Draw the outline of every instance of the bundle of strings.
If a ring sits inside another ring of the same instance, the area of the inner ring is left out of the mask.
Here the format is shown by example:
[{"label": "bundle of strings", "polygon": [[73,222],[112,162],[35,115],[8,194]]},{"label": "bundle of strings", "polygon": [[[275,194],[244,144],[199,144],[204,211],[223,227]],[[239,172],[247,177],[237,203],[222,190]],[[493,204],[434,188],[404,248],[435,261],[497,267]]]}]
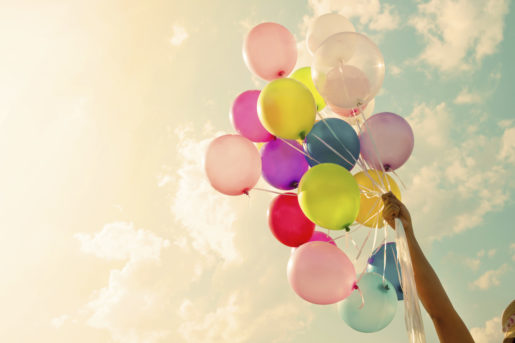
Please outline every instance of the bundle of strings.
[{"label": "bundle of strings", "polygon": [[395,219],[396,233],[396,243],[398,258],[401,269],[401,286],[404,294],[405,320],[406,328],[411,343],[424,343],[426,342],[419,301],[414,278],[414,274],[408,247],[405,231],[402,222],[397,218]]}]

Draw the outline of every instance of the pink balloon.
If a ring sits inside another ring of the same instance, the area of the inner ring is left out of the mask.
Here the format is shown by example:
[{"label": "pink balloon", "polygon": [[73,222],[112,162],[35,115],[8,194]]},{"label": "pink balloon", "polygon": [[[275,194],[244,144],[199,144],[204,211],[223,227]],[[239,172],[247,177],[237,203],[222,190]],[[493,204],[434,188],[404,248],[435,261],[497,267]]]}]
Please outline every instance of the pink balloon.
[{"label": "pink balloon", "polygon": [[361,152],[362,156],[371,168],[388,171],[396,170],[406,162],[412,153],[414,145],[414,137],[413,132],[408,122],[402,117],[394,113],[387,112],[383,112],[374,115],[367,119],[362,126],[362,131],[359,136]]},{"label": "pink balloon", "polygon": [[322,84],[323,87],[320,91],[326,102],[334,112],[344,115],[349,109],[353,109],[357,107],[359,102],[362,101],[361,105],[365,104],[365,100],[370,91],[370,84],[365,74],[359,69],[351,65],[340,65],[342,66],[335,67],[328,72],[325,80]]},{"label": "pink balloon", "polygon": [[328,235],[323,232],[319,231],[314,231],[309,241],[318,241],[327,242],[336,246],[336,244],[332,238]]},{"label": "pink balloon", "polygon": [[208,147],[205,159],[205,170],[210,183],[218,191],[227,195],[240,195],[246,193],[255,186],[261,174],[261,157],[256,147],[251,141],[244,137],[239,135],[226,135],[215,138]]},{"label": "pink balloon", "polygon": [[297,59],[297,50],[295,38],[285,27],[279,24],[267,22],[257,25],[248,33],[244,42],[243,53],[245,62],[250,71],[264,80],[271,81],[275,79],[288,76],[295,66]]},{"label": "pink balloon", "polygon": [[231,114],[231,118],[234,128],[242,135],[254,142],[267,142],[273,139],[275,137],[264,128],[259,119],[257,111],[257,102],[260,92],[259,90],[250,90],[242,93],[236,98],[233,104]]},{"label": "pink balloon", "polygon": [[309,302],[322,305],[331,304],[335,303],[344,299],[351,294],[356,283],[356,273],[353,264],[343,251],[334,245],[326,242],[315,241],[306,243],[298,247],[292,254],[288,263],[287,272],[288,280],[292,288],[300,297]]}]

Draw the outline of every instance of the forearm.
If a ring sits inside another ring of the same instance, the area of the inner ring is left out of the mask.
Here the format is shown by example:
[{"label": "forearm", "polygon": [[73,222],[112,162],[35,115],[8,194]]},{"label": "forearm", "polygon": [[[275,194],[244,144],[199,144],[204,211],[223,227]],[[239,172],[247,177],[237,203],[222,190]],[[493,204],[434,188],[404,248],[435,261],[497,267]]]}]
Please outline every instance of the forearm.
[{"label": "forearm", "polygon": [[423,253],[415,237],[412,225],[408,222],[405,229],[408,246],[413,267],[416,286],[419,297],[424,307],[432,319],[441,342],[463,343],[473,343],[473,340],[466,326],[455,310],[438,277]]}]

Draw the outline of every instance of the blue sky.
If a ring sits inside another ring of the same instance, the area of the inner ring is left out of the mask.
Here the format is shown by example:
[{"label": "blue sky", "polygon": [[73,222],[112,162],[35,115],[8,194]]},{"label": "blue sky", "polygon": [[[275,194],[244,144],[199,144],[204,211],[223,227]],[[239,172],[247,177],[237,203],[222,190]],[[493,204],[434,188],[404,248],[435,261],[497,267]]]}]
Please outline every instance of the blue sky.
[{"label": "blue sky", "polygon": [[[402,303],[393,322],[381,332],[367,335],[355,332],[339,319],[335,307],[310,305],[295,295],[286,281],[286,264],[291,251],[277,242],[267,228],[266,210],[273,195],[255,192],[251,197],[226,197],[211,189],[203,172],[202,159],[209,141],[217,135],[233,131],[227,114],[237,94],[266,85],[251,75],[242,61],[242,43],[248,29],[267,20],[285,25],[298,39],[299,67],[310,64],[304,41],[307,22],[316,16],[333,10],[347,16],[360,31],[375,41],[385,57],[386,75],[382,90],[376,98],[375,112],[392,111],[408,119],[415,133],[415,151],[399,174],[407,187],[402,196],[412,213],[417,236],[455,306],[479,343],[500,341],[500,314],[513,297],[515,242],[512,223],[514,211],[515,120],[514,111],[515,15],[509,1],[432,0],[428,1],[331,0],[307,1],[117,1],[27,1],[6,5],[0,13],[0,38],[7,52],[0,56],[0,209],[1,230],[0,267],[5,273],[0,293],[6,295],[0,314],[0,340],[14,342],[194,342],[397,342],[406,341]],[[436,342],[435,331],[425,315],[427,342]],[[340,246],[352,256],[353,248],[340,241]],[[359,243],[365,236],[358,234],[352,238]]]}]

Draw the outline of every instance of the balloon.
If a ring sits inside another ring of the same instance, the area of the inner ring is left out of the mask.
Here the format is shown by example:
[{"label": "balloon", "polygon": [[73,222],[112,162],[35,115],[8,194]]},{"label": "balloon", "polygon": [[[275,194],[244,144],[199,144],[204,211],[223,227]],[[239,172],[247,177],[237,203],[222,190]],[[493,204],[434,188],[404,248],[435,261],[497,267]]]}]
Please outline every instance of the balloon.
[{"label": "balloon", "polygon": [[287,268],[287,275],[290,285],[297,295],[309,302],[322,305],[331,304],[335,303],[347,297],[352,291],[356,281],[356,273],[353,264],[343,251],[334,245],[326,242],[316,241],[306,243],[296,248],[290,257]]},{"label": "balloon", "polygon": [[327,242],[336,246],[336,244],[332,237],[325,233],[320,231],[314,231],[309,241],[318,241]]},{"label": "balloon", "polygon": [[382,276],[376,273],[365,273],[358,283],[358,287],[362,292],[364,300],[364,304],[361,308],[362,302],[361,295],[357,291],[352,293],[351,295],[337,305],[338,311],[342,319],[352,328],[358,331],[367,333],[376,332],[386,327],[394,318],[397,308],[397,296],[392,284],[387,280],[383,280]]},{"label": "balloon", "polygon": [[257,149],[251,141],[244,137],[239,135],[225,135],[215,138],[208,146],[205,158],[205,171],[211,185],[218,191],[227,195],[238,195],[245,194],[256,185],[261,173],[261,161],[259,153]]},{"label": "balloon", "polygon": [[312,77],[317,89],[330,107],[337,112],[341,109],[352,109],[360,105],[367,104],[378,92],[383,82],[385,69],[383,56],[375,44],[368,38],[362,34],[351,32],[346,32],[333,35],[323,42],[315,54],[312,66]]},{"label": "balloon", "polygon": [[[289,190],[297,188],[300,181],[305,172],[308,170],[309,166],[303,154],[297,150],[303,151],[303,148],[297,141],[291,140],[287,143],[279,139],[276,139],[265,144],[265,146],[261,149],[262,171],[263,178],[272,186],[283,190]],[[295,149],[291,146],[295,146],[298,150]]]},{"label": "balloon", "polygon": [[283,78],[271,82],[265,86],[260,95],[258,101],[258,114],[261,122],[268,131],[276,136],[286,139],[294,140],[299,138],[304,139],[307,134],[311,129],[315,121],[316,109],[315,101],[309,89],[301,83],[293,79],[287,78]]},{"label": "balloon", "polygon": [[309,169],[303,176],[299,185],[298,196],[300,207],[308,218],[316,224],[327,229],[339,230],[348,228],[349,225],[353,223],[359,211],[359,206],[360,194],[358,185],[352,175],[344,168],[336,164],[328,163],[321,163]]},{"label": "balloon", "polygon": [[414,137],[413,132],[408,122],[403,118],[396,114],[388,112],[383,112],[374,115],[367,119],[362,126],[362,131],[360,135],[361,153],[366,162],[373,168],[380,170],[384,168],[385,171],[389,171],[396,170],[406,162],[411,154],[414,146]]},{"label": "balloon", "polygon": [[[400,266],[398,263],[396,246],[395,242],[389,242],[382,245],[368,260],[367,271],[371,272],[375,272],[382,275],[384,269],[386,279],[392,284],[396,292],[398,300],[403,300],[403,293],[399,277],[402,275]],[[387,253],[386,260],[386,267],[384,267],[384,256],[385,248]]]},{"label": "balloon", "polygon": [[282,25],[275,23],[267,22],[255,26],[247,35],[244,42],[243,53],[245,63],[251,72],[263,79],[269,81],[279,78],[288,76],[295,66],[297,59],[297,48],[294,36]]},{"label": "balloon", "polygon": [[392,191],[397,198],[401,200],[401,193],[399,188],[394,179],[381,171],[373,170],[366,170],[353,175],[361,191],[360,200],[360,209],[356,221],[369,227],[376,228],[382,228],[385,224],[382,215],[383,202],[381,198],[381,194]]},{"label": "balloon", "polygon": [[306,39],[308,50],[313,56],[320,45],[328,38],[337,33],[344,32],[355,32],[355,29],[352,23],[345,17],[341,15],[333,13],[328,13],[314,19],[310,24],[307,32]]},{"label": "balloon", "polygon": [[307,154],[317,160],[305,157],[311,167],[319,163],[333,163],[338,164],[349,170],[353,169],[360,152],[359,139],[354,129],[347,123],[341,119],[333,118],[329,118],[318,121],[307,136],[305,140],[305,147]]},{"label": "balloon", "polygon": [[317,90],[312,80],[311,73],[311,67],[304,67],[296,70],[290,77],[304,84],[311,92],[314,98],[316,103],[317,111],[322,110],[326,105],[324,100]]},{"label": "balloon", "polygon": [[274,236],[282,243],[291,247],[296,247],[309,241],[313,234],[316,225],[310,221],[304,214],[299,206],[296,193],[285,193],[277,196],[272,202],[268,211],[268,218],[269,226]]},{"label": "balloon", "polygon": [[232,106],[231,117],[234,128],[243,136],[254,142],[266,142],[271,140],[275,137],[269,133],[262,125],[257,114],[257,102],[260,92],[259,90],[250,90],[242,93],[236,98]]},{"label": "balloon", "polygon": [[357,125],[358,121],[361,125],[365,119],[362,118],[367,118],[371,116],[374,111],[375,105],[375,99],[372,99],[369,103],[361,107],[362,115],[359,114],[358,108],[351,109],[345,110],[341,113],[337,113],[328,107],[325,108],[323,112],[327,118],[340,118],[344,120],[351,125]]}]

